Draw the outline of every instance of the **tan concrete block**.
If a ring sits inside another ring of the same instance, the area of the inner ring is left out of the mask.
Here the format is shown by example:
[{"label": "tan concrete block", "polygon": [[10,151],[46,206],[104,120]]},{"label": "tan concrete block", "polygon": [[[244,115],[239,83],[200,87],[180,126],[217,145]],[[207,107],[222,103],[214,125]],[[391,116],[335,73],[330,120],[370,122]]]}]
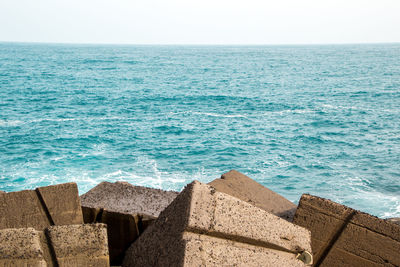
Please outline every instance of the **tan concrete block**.
[{"label": "tan concrete block", "polygon": [[320,266],[323,267],[330,267],[334,266],[347,267],[370,267],[383,266],[385,265],[378,264],[375,262],[370,261],[366,259],[347,252],[344,250],[339,249],[335,248],[330,252],[330,256],[326,258]]},{"label": "tan concrete block", "polygon": [[93,223],[98,222],[98,218],[102,218],[101,217],[103,210],[102,208],[94,208],[86,207],[82,206],[83,219],[85,224]]},{"label": "tan concrete block", "polygon": [[348,223],[339,238],[336,242],[334,248],[339,248],[358,256],[376,263],[384,264],[388,262],[400,267],[400,242],[395,242],[392,238],[375,232],[351,223]]},{"label": "tan concrete block", "polygon": [[0,230],[0,266],[17,266],[17,267],[21,266],[43,267],[47,266],[46,262],[44,258],[43,251],[41,247],[40,240],[39,232],[32,228],[22,228],[18,229],[6,229]]},{"label": "tan concrete block", "polygon": [[134,186],[126,182],[117,182],[113,183],[103,182],[81,196],[82,207],[101,208],[110,211],[131,214],[145,214],[157,217],[162,210],[169,205],[178,194],[178,192],[168,191],[138,186]]},{"label": "tan concrete block", "polygon": [[397,218],[390,218],[386,219],[386,221],[400,225],[400,218],[395,217]]},{"label": "tan concrete block", "polygon": [[83,220],[80,200],[76,183],[64,183],[64,184],[42,187],[36,189],[40,194],[49,213],[51,218],[55,225],[83,224]]},{"label": "tan concrete block", "polygon": [[279,217],[291,221],[295,212],[297,206],[282,196],[258,183],[245,175],[235,170],[232,170],[227,173],[223,174],[221,178],[213,180],[209,184],[219,191],[230,195],[240,199],[269,212],[274,214]]},{"label": "tan concrete block", "polygon": [[85,223],[103,223],[107,225],[107,229],[110,263],[112,265],[121,265],[124,255],[124,253],[129,247],[147,227],[152,222],[157,218],[154,217],[136,214],[129,214],[109,211],[102,209],[86,207],[82,207],[83,214]]},{"label": "tan concrete block", "polygon": [[44,209],[38,197],[36,192],[32,190],[26,190],[17,192],[12,192],[5,194],[0,194],[0,229],[13,228],[21,228],[32,227],[38,230],[42,230],[51,225],[51,223],[48,218]]},{"label": "tan concrete block", "polygon": [[52,226],[47,229],[47,233],[51,242],[59,267],[68,266],[109,266],[109,258],[107,238],[107,232],[106,225],[102,224],[86,224],[82,225]]},{"label": "tan concrete block", "polygon": [[111,261],[111,265],[121,265],[125,252],[133,242],[139,237],[139,233],[138,224],[139,219],[137,215],[125,214],[115,212],[111,212],[104,210],[100,222],[101,222],[107,225],[107,231],[109,248],[109,252]]},{"label": "tan concrete block", "polygon": [[[218,266],[222,263],[227,266],[235,265],[250,266],[272,266],[278,262],[280,266],[305,266],[303,262],[296,259],[296,255],[304,251],[311,252],[311,241],[310,232],[305,229],[292,224],[276,216],[245,202],[226,194],[217,191],[213,188],[196,181],[187,186],[169,206],[161,213],[159,217],[139,238],[127,251],[122,266],[191,266],[196,263],[205,263],[209,266]],[[225,257],[224,251],[229,254]]]},{"label": "tan concrete block", "polygon": [[76,184],[71,183],[45,187],[34,190],[27,190],[16,192],[12,192],[4,194],[0,194],[0,223],[0,229],[13,228],[21,228],[32,227],[38,230],[43,230],[53,224],[68,224],[83,223],[82,211],[79,202],[79,197]]},{"label": "tan concrete block", "polygon": [[308,195],[303,195],[301,199],[293,221],[294,223],[307,228],[312,232],[312,240],[314,255],[314,259],[317,264],[328,266],[336,262],[344,266],[367,266],[373,264],[377,265],[400,266],[400,259],[399,255],[400,247],[400,226],[362,212],[357,211],[326,199]]},{"label": "tan concrete block", "polygon": [[209,236],[188,232],[183,233],[183,240],[186,250],[186,254],[191,253],[189,257],[185,256],[183,266],[267,266],[274,267],[279,266],[304,266],[303,262],[296,259],[291,253],[266,247],[250,245],[250,244]]}]

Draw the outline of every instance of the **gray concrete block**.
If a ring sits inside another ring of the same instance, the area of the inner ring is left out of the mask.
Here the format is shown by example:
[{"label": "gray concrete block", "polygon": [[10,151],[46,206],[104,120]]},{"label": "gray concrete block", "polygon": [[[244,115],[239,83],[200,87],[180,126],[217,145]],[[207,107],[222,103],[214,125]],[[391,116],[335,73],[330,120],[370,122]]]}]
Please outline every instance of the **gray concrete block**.
[{"label": "gray concrete block", "polygon": [[228,194],[247,202],[257,207],[272,213],[281,218],[291,221],[294,215],[297,206],[282,196],[258,183],[245,175],[235,170],[232,170],[222,175],[220,179],[216,179],[208,183],[218,191]]},{"label": "gray concrete block", "polygon": [[113,183],[103,182],[81,196],[82,207],[101,208],[108,211],[132,214],[143,214],[157,217],[162,210],[169,205],[178,194],[178,192],[162,190],[132,185],[126,182],[117,182]]},{"label": "gray concrete block", "polygon": [[246,266],[278,266],[304,266],[304,262],[296,258],[300,254],[304,255],[311,252],[311,241],[310,232],[259,208],[226,194],[217,191],[210,186],[195,181],[187,186],[178,196],[160,215],[128,250],[124,259],[123,266],[190,266],[197,265],[212,266],[231,265]]}]

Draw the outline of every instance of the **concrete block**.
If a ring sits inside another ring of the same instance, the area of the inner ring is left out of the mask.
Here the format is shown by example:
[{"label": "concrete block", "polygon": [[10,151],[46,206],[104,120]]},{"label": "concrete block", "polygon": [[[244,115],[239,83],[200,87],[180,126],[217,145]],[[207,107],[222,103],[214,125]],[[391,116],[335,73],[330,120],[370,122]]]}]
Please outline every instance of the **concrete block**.
[{"label": "concrete block", "polygon": [[83,220],[77,186],[75,183],[67,183],[58,185],[38,188],[35,190],[27,190],[0,194],[0,223],[0,229],[13,228],[23,228],[32,227],[38,230],[42,230],[54,224],[61,224],[65,225],[72,224],[83,223]]},{"label": "concrete block", "polygon": [[24,190],[24,191],[5,193],[7,194],[0,194],[0,229],[13,228],[23,228],[32,227],[39,230],[42,230],[51,225],[51,222],[46,214],[45,209],[39,199],[36,191],[30,190]]},{"label": "concrete block", "polygon": [[83,224],[83,220],[80,200],[76,183],[66,183],[62,184],[44,187],[40,187],[36,189],[39,193],[49,213],[54,224],[55,225]]},{"label": "concrete block", "polygon": [[100,266],[109,266],[109,259],[107,239],[107,232],[106,225],[102,224],[84,224],[82,225],[54,226],[47,228],[47,233],[51,242],[54,253],[59,267],[67,266]]},{"label": "concrete block", "polygon": [[143,232],[150,222],[155,220],[155,217],[150,217],[137,214],[130,214],[108,211],[103,209],[84,207],[82,207],[84,219],[85,223],[103,223],[107,225],[107,231],[110,259],[110,265],[121,265],[125,252],[129,247],[139,236]]},{"label": "concrete block", "polygon": [[396,217],[397,218],[390,218],[386,219],[386,221],[400,225],[400,218]]},{"label": "concrete block", "polygon": [[83,207],[102,208],[109,211],[131,214],[145,214],[157,217],[162,210],[169,205],[178,194],[178,192],[162,190],[132,185],[126,182],[117,182],[113,183],[107,182],[103,182],[81,196],[81,202]]},{"label": "concrete block", "polygon": [[400,259],[399,255],[400,247],[400,226],[395,224],[368,214],[364,213],[325,199],[305,194],[301,198],[300,202],[293,221],[294,223],[310,230],[312,234],[312,243],[315,263],[319,266],[375,266],[379,265],[386,266],[400,266]]},{"label": "concrete block", "polygon": [[23,267],[21,266],[43,267],[47,266],[43,253],[40,240],[39,232],[32,228],[23,228],[19,229],[6,229],[0,230],[0,267],[10,266]]},{"label": "concrete block", "polygon": [[109,266],[106,226],[103,224],[91,224],[89,225],[79,225],[53,226],[43,231],[39,231],[32,228],[4,229],[0,231],[0,266],[38,266],[57,267],[70,266],[74,267],[85,266]]},{"label": "concrete block", "polygon": [[124,252],[137,238],[140,234],[159,214],[163,209],[169,205],[178,194],[178,192],[162,190],[138,186],[134,186],[126,182],[117,182],[113,183],[107,182],[103,182],[81,196],[82,207],[85,223],[98,222],[107,224],[108,237],[111,263],[113,265],[120,265],[124,256]]},{"label": "concrete block", "polygon": [[220,176],[222,177],[214,180],[208,184],[218,191],[225,193],[240,199],[271,213],[286,220],[291,221],[294,215],[297,206],[293,203],[282,196],[258,183],[245,175],[235,170],[232,170]]},{"label": "concrete block", "polygon": [[194,181],[185,188],[178,196],[131,246],[125,254],[123,266],[222,266],[305,266],[305,263],[295,257],[311,255],[311,241],[310,232],[259,208],[226,194],[216,191],[213,187]]}]

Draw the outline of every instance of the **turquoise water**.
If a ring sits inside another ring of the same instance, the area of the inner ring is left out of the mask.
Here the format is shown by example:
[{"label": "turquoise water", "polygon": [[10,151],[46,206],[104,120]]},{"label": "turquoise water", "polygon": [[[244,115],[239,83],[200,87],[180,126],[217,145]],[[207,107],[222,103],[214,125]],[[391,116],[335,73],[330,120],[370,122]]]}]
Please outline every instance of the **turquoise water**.
[{"label": "turquoise water", "polygon": [[194,178],[207,183],[230,169],[237,169],[293,201],[297,201],[303,192],[328,198],[381,217],[400,216],[400,44],[375,45],[295,46],[116,46],[25,44],[0,43],[0,190],[13,191],[69,181],[77,181],[81,194],[103,180],[112,181],[123,180],[139,185],[178,190]]}]

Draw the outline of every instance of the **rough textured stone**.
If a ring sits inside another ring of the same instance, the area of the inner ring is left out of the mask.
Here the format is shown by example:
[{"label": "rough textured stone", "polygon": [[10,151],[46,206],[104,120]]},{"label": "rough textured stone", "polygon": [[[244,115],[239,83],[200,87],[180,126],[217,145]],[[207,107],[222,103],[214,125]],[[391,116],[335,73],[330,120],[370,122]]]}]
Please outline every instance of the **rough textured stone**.
[{"label": "rough textured stone", "polygon": [[43,231],[39,231],[32,228],[4,229],[0,231],[0,266],[45,266],[50,267],[57,266],[61,267],[66,266],[109,266],[108,252],[107,245],[106,226],[102,224],[92,224],[90,225],[81,225],[53,226]]},{"label": "rough textured stone", "polygon": [[82,224],[83,220],[81,206],[77,185],[74,183],[66,183],[62,184],[44,187],[40,187],[36,189],[40,194],[54,224],[57,225]]},{"label": "rough textured stone", "polygon": [[0,194],[0,229],[13,228],[21,228],[32,227],[39,230],[42,230],[51,225],[51,224],[41,203],[36,192],[31,190],[26,190],[17,192],[12,192],[5,194]]},{"label": "rough textured stone", "polygon": [[217,191],[210,186],[194,181],[185,188],[178,196],[131,246],[125,255],[123,266],[195,266],[199,265],[216,266],[230,266],[234,265],[251,266],[305,266],[303,262],[296,259],[296,255],[304,251],[311,251],[310,231],[292,224],[276,216],[245,202],[226,194]]},{"label": "rough textured stone", "polygon": [[99,222],[107,224],[108,237],[111,265],[120,265],[122,261],[125,251],[137,238],[144,230],[166,206],[171,203],[178,193],[171,191],[166,191],[138,186],[134,186],[125,182],[115,182],[117,183],[102,182],[85,194],[81,196],[82,206],[85,223]]},{"label": "rough textured stone", "polygon": [[54,253],[57,259],[58,265],[59,267],[68,266],[109,266],[109,259],[107,239],[107,232],[106,225],[102,224],[87,224],[83,225],[52,226],[46,229],[53,248]]},{"label": "rough textured stone", "polygon": [[75,183],[67,183],[58,185],[38,188],[35,190],[27,190],[0,194],[0,229],[13,228],[21,228],[32,227],[38,230],[42,230],[54,224],[70,224],[83,223],[83,219],[77,187]]},{"label": "rough textured stone", "polygon": [[43,267],[47,266],[40,243],[40,239],[39,232],[32,228],[21,228],[19,229],[6,229],[0,230],[0,266],[26,266]]},{"label": "rough textured stone", "polygon": [[378,218],[365,213],[360,212],[329,200],[309,195],[303,195],[298,206],[293,222],[310,230],[312,234],[312,242],[315,264],[323,266],[375,266],[379,265],[396,266],[400,266],[400,259],[399,255],[400,247],[400,226]]},{"label": "rough textured stone", "polygon": [[102,208],[108,211],[111,211],[130,214],[145,214],[157,217],[161,211],[171,203],[173,199],[177,196],[178,192],[168,191],[138,186],[134,186],[125,182],[117,182],[113,183],[103,182],[81,196],[82,207]]},{"label": "rough textured stone", "polygon": [[385,219],[388,221],[392,223],[394,223],[400,225],[400,218],[396,217],[397,218],[391,218]]},{"label": "rough textured stone", "polygon": [[152,217],[135,214],[130,214],[108,211],[103,209],[84,207],[82,207],[84,219],[85,223],[103,223],[107,225],[107,230],[110,260],[110,265],[121,265],[126,249],[132,244],[145,229],[151,221],[154,221],[155,217]]},{"label": "rough textured stone", "polygon": [[220,176],[222,177],[214,180],[208,184],[213,186],[216,190],[233,196],[274,214],[291,222],[297,206],[282,196],[258,183],[245,175],[235,170],[232,170]]}]

